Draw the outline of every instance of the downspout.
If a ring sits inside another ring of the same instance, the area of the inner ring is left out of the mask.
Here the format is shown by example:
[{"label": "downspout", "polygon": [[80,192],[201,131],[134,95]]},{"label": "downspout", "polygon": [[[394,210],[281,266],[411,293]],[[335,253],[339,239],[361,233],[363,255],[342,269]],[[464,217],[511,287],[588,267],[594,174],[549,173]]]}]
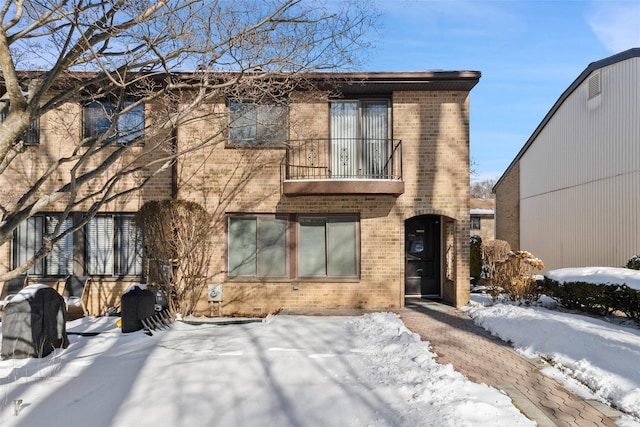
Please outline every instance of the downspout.
[{"label": "downspout", "polygon": [[[178,199],[178,160],[176,156],[171,163],[171,199]],[[173,155],[176,155],[178,151],[178,126],[173,126],[171,133],[171,151]]]}]

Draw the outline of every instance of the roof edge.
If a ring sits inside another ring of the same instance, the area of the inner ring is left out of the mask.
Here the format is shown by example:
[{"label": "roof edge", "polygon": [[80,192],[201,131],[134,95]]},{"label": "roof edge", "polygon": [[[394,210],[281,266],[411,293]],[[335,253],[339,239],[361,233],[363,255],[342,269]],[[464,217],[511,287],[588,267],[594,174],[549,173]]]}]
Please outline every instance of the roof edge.
[{"label": "roof edge", "polygon": [[[427,71],[351,72],[347,71],[290,73],[269,73],[258,71],[243,73],[245,74],[274,79],[291,77],[316,84],[319,88],[324,89],[338,90],[347,93],[363,93],[381,91],[389,92],[407,90],[447,90],[470,91],[479,81],[482,75],[480,71],[456,70],[433,70]],[[146,74],[159,82],[172,76],[179,79],[186,80],[201,77],[202,71],[178,71],[168,73],[160,72],[156,73],[152,72]],[[91,79],[99,75],[100,71],[69,71],[60,76],[58,80],[61,89],[65,85],[61,83],[64,79]],[[242,73],[231,71],[211,71],[209,75],[214,79],[219,78],[228,78]],[[29,79],[37,77],[46,71],[31,70],[18,73],[23,77]],[[0,83],[3,78],[0,71]]]},{"label": "roof edge", "polygon": [[524,154],[567,98],[583,83],[590,74],[599,69],[630,59],[640,57],[640,47],[636,47],[621,52],[591,63],[581,73],[561,95],[551,108],[512,161],[500,177],[492,189],[493,194],[497,186],[498,187],[505,177]]}]

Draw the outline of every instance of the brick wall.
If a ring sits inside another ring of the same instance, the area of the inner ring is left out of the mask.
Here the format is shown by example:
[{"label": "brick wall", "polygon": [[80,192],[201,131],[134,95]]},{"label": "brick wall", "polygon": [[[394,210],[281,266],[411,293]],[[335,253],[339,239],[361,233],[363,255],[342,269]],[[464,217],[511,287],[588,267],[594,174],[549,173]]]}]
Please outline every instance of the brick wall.
[{"label": "brick wall", "polygon": [[[469,108],[468,94],[463,92],[403,92],[394,94],[394,137],[403,139],[403,174],[406,192],[397,199],[404,220],[414,215],[433,214],[454,220],[450,225],[454,238],[451,244],[453,268],[452,282],[445,281],[443,288],[443,298],[457,306],[467,304],[469,296],[469,181],[469,143],[468,130]],[[450,248],[445,245],[441,250],[446,251]]]},{"label": "brick wall", "polygon": [[[56,110],[43,115],[40,122],[40,144],[26,148],[0,177],[0,197],[5,205],[15,201],[30,188],[54,160],[71,156],[80,143],[82,136],[82,110],[80,104],[67,104]],[[82,190],[84,194],[100,189],[123,165],[129,163],[144,167],[137,173],[126,176],[114,187],[113,191],[129,188],[142,180],[157,166],[151,165],[152,161],[163,154],[160,150],[155,150],[155,141],[148,141],[144,147],[132,147],[130,151],[100,177],[94,180]],[[133,193],[112,203],[105,204],[102,211],[136,211],[143,202],[158,197],[170,196],[171,170],[165,170],[142,191]],[[52,176],[42,186],[42,190],[34,195],[34,199],[39,199],[43,194],[47,194],[56,189],[62,184],[69,181],[70,171],[76,162],[68,162],[62,164]],[[90,170],[103,163],[108,156],[115,150],[115,146],[95,155],[79,169],[78,174]],[[67,200],[63,197],[57,201],[50,203],[47,208],[51,211],[58,211],[65,208]],[[93,201],[92,198],[76,209],[87,210]],[[168,135],[167,131],[156,135],[156,140],[164,140]],[[82,154],[84,149],[80,148],[78,154]]]},{"label": "brick wall", "polygon": [[[467,304],[469,296],[469,102],[467,92],[434,92],[397,92],[393,94],[393,138],[402,140],[404,193],[398,197],[386,195],[310,196],[287,197],[281,193],[285,149],[244,149],[227,147],[224,140],[182,158],[177,167],[178,197],[200,203],[214,216],[216,230],[208,283],[225,283],[223,314],[249,314],[262,315],[282,308],[309,307],[349,307],[392,308],[404,305],[404,221],[417,215],[438,215],[443,219],[443,299],[457,306]],[[228,280],[226,274],[226,215],[232,213],[358,213],[360,218],[360,280],[318,282],[314,281],[287,280],[264,282],[241,282]],[[42,130],[43,142],[33,149],[33,165],[45,164],[47,156],[55,158],[71,149],[69,142],[80,137],[79,107],[70,106],[60,113],[68,123],[58,128],[59,121],[48,122]],[[290,139],[327,138],[329,129],[329,109],[326,97],[322,96],[313,101],[294,102],[291,108]],[[171,176],[169,169],[141,191],[108,206],[106,210],[135,212],[146,200],[168,198],[171,193]],[[223,123],[208,119],[192,121],[178,129],[178,144],[183,147],[219,133]],[[116,303],[127,282],[94,280],[90,302],[93,313]],[[224,103],[204,107],[198,113],[224,110]],[[209,314],[209,305],[204,294],[199,307],[202,314]],[[10,252],[7,244],[2,249],[3,265],[8,266]],[[30,174],[29,166],[23,164],[14,173]],[[3,174],[3,179],[18,180],[17,176]]]},{"label": "brick wall", "polygon": [[471,215],[474,217],[480,217],[480,229],[471,229],[470,232],[471,235],[479,235],[483,242],[495,239],[495,222],[494,215]]},{"label": "brick wall", "polygon": [[520,246],[519,217],[519,212],[520,206],[519,199],[520,195],[519,190],[520,177],[519,170],[519,163],[515,163],[511,169],[501,178],[501,182],[496,186],[495,191],[496,198],[495,233],[496,239],[507,241],[513,250],[518,250]]},{"label": "brick wall", "polygon": [[[26,147],[24,151],[9,168],[0,175],[0,198],[5,206],[17,200],[55,160],[73,155],[73,150],[80,146],[82,135],[82,107],[78,104],[67,104],[42,116],[40,120],[40,145]],[[121,165],[129,163],[143,167],[139,172],[125,177],[114,187],[114,191],[130,188],[138,183],[161,165],[152,165],[153,161],[163,155],[163,150],[157,150],[155,142],[168,140],[169,133],[160,131],[142,147],[134,147],[106,172],[81,190],[80,195],[93,191],[106,184],[108,180]],[[165,199],[171,197],[171,170],[169,168],[156,175],[142,190],[131,193],[112,202],[104,204],[99,212],[136,212],[143,203],[149,200]],[[118,304],[122,291],[134,281],[123,281],[113,278],[102,280],[102,286],[96,278],[90,294],[90,313],[95,314],[100,313],[105,307]],[[46,194],[68,182],[73,162],[61,166],[42,186],[42,191],[35,194],[34,199],[42,199],[42,194]],[[11,270],[11,243],[6,243],[0,247],[0,271],[5,272]],[[117,148],[106,148],[101,155],[92,156],[85,166],[80,168],[80,172],[93,169],[103,163],[104,159]],[[50,213],[62,211],[66,206],[67,199],[63,198],[48,204],[41,212]],[[61,288],[60,283],[65,279],[41,278],[30,278],[30,283],[41,282]],[[90,199],[74,209],[74,212],[85,212],[94,200]],[[147,106],[147,120],[151,120],[148,114],[151,108]],[[84,271],[74,271],[75,274],[82,275]],[[77,263],[75,269],[79,269],[83,264]],[[82,147],[77,151],[82,155]]]},{"label": "brick wall", "polygon": [[[276,149],[241,149],[225,147],[224,142],[183,159],[179,166],[179,197],[199,202],[217,215],[217,235],[210,278],[210,283],[225,283],[223,314],[263,314],[283,308],[302,307],[354,307],[387,308],[403,306],[404,292],[404,220],[416,215],[433,214],[452,219],[450,237],[452,273],[443,290],[443,298],[459,306],[468,302],[469,166],[468,137],[468,94],[455,92],[398,92],[393,95],[393,137],[403,141],[403,160],[405,193],[398,197],[380,195],[318,196],[288,197],[282,194],[281,187],[285,151]],[[314,282],[291,279],[279,282],[247,282],[229,281],[226,277],[226,213],[360,213],[360,280]],[[329,127],[329,108],[325,98],[315,102],[294,104],[291,108],[291,139],[327,138]],[[211,123],[194,123],[181,131],[181,135],[197,135],[210,129]],[[208,313],[209,307],[204,298],[200,307],[203,313]]]}]

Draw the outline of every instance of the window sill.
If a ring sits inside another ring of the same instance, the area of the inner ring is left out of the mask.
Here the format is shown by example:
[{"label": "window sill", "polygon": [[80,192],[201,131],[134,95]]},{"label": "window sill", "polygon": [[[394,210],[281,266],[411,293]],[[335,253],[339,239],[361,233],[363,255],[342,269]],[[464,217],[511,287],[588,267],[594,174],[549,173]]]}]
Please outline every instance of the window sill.
[{"label": "window sill", "polygon": [[144,281],[142,276],[111,276],[91,275],[87,275],[87,277],[90,277],[92,281],[109,282],[118,282],[122,281],[129,282],[140,282]]},{"label": "window sill", "polygon": [[263,283],[284,283],[289,284],[294,283],[298,284],[311,283],[358,283],[362,280],[358,277],[346,277],[342,278],[332,277],[309,277],[287,278],[249,277],[241,277],[235,276],[233,277],[227,277],[225,280],[226,283],[248,284]]},{"label": "window sill", "polygon": [[286,149],[286,145],[281,142],[235,142],[227,141],[225,144],[225,149],[257,149],[255,150],[268,149],[272,150],[275,149],[282,150]]}]

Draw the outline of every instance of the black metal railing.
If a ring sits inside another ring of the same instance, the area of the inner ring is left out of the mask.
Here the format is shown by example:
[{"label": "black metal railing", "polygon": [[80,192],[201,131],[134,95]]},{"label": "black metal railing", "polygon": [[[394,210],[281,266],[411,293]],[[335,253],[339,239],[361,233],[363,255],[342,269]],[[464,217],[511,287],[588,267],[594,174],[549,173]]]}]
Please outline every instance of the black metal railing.
[{"label": "black metal railing", "polygon": [[368,179],[391,180],[402,180],[402,141],[390,139],[333,138],[324,139],[291,140],[287,142],[286,167],[286,180],[296,180]]}]

